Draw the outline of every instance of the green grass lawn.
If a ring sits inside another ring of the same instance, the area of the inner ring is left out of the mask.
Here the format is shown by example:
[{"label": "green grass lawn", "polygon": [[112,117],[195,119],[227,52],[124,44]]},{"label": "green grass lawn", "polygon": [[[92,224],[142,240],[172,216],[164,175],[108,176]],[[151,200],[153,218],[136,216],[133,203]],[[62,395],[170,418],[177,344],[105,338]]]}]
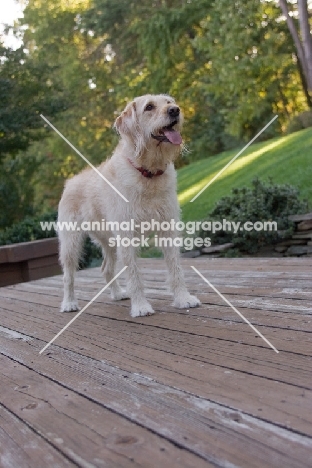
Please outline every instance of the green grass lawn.
[{"label": "green grass lawn", "polygon": [[184,221],[204,219],[212,209],[217,201],[224,196],[229,195],[234,187],[250,186],[252,178],[258,177],[262,180],[267,181],[272,178],[273,183],[284,184],[290,184],[299,188],[301,198],[310,200],[308,205],[312,206],[312,128],[311,128],[283,137],[272,139],[265,142],[253,144],[245,151],[191,204],[190,200],[242,149],[228,151],[215,156],[211,156],[184,167],[178,171],[178,195]]}]

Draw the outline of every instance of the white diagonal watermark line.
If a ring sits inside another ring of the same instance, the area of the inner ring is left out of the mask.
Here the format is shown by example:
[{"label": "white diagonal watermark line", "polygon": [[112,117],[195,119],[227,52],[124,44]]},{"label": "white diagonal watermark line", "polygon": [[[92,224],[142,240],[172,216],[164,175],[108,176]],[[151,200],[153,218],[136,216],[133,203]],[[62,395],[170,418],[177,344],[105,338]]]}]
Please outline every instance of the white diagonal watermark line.
[{"label": "white diagonal watermark line", "polygon": [[77,319],[89,306],[91,304],[102,294],[102,292],[106,290],[120,275],[124,272],[127,267],[128,266],[124,266],[124,268],[108,283],[96,294],[90,302],[69,321],[57,335],[46,345],[42,349],[38,354],[42,354],[59,336]]},{"label": "white diagonal watermark line", "polygon": [[198,198],[206,189],[237,159],[243,152],[246,149],[257,139],[259,135],[265,131],[278,117],[278,115],[276,115],[251,141],[241,150],[232,158],[230,162],[225,165],[210,181],[197,193],[198,194],[189,201],[192,202]]},{"label": "white diagonal watermark line", "polygon": [[65,137],[62,134],[58,129],[55,128],[43,114],[40,114],[40,116],[57,134],[75,151],[92,169],[118,194],[125,202],[129,202],[129,201],[112,183],[94,166],[80,151],[76,149],[72,143]]},{"label": "white diagonal watermark line", "polygon": [[257,328],[252,325],[244,316],[241,312],[240,312],[222,295],[208,280],[193,266],[190,267],[210,286],[227,304],[245,321],[262,339],[277,353],[279,353],[279,351],[271,344],[269,340],[264,337],[257,329]]}]

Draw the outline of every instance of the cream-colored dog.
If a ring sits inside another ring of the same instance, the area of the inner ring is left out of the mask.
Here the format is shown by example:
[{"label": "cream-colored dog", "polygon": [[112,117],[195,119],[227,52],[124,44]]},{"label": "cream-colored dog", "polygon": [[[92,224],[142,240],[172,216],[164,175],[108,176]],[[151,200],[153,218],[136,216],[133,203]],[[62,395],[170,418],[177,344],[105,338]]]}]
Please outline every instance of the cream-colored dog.
[{"label": "cream-colored dog", "polygon": [[[136,224],[154,219],[159,222],[174,220],[179,221],[179,208],[176,193],[176,175],[173,162],[181,150],[182,140],[180,133],[183,121],[182,113],[172,97],[165,95],[146,95],[137,98],[129,104],[115,122],[115,127],[121,138],[117,147],[111,158],[101,164],[98,169],[126,198],[128,202],[123,199],[93,169],[87,169],[67,181],[63,195],[59,205],[59,221],[76,222],[78,226],[85,221],[114,221],[120,223],[134,219]],[[66,231],[59,231],[60,249],[60,258],[64,273],[64,297],[61,308],[62,313],[78,310],[78,305],[74,292],[74,277],[78,264],[84,238],[86,234],[102,246],[104,258],[102,269],[107,283],[114,278],[118,250],[109,246],[109,238],[116,237],[116,232],[102,232]],[[122,291],[116,279],[111,286],[111,296],[114,301],[131,297],[131,317],[144,316],[154,313],[153,308],[144,296],[144,289],[137,265],[136,248],[130,247],[118,247],[123,263],[128,266],[128,292]],[[164,247],[163,251],[169,272],[169,281],[174,297],[174,306],[178,308],[196,307],[201,303],[196,297],[188,294],[179,260],[179,249],[174,247]],[[137,236],[139,232],[118,232],[121,236],[130,238]],[[177,233],[170,231],[157,235],[174,238]]]}]

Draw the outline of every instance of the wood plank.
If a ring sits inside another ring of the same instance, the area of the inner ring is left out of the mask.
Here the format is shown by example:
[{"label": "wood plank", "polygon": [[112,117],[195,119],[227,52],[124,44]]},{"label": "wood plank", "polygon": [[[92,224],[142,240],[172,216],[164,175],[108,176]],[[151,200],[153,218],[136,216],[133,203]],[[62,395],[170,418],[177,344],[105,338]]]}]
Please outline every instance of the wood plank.
[{"label": "wood plank", "polygon": [[48,238],[34,241],[18,243],[2,246],[0,246],[0,263],[13,262],[19,262],[35,258],[47,256],[52,255],[58,255],[58,238]]},{"label": "wood plank", "polygon": [[[309,259],[205,259],[182,259],[189,289],[197,292],[205,304],[200,308],[180,311],[170,307],[172,299],[164,288],[165,266],[163,260],[139,259],[148,295],[158,314],[133,320],[129,315],[129,300],[113,304],[106,292],[66,330],[44,354],[39,356],[38,352],[74,315],[58,313],[62,292],[62,280],[60,276],[0,289],[1,307],[0,352],[16,365],[21,366],[15,374],[4,364],[3,386],[8,389],[11,378],[17,379],[21,373],[27,379],[31,372],[37,393],[32,388],[27,398],[37,398],[42,418],[26,421],[33,432],[45,424],[53,424],[57,410],[60,414],[66,434],[70,432],[68,418],[74,418],[82,441],[84,431],[90,429],[85,412],[100,413],[106,411],[131,425],[133,434],[140,428],[160,441],[169,443],[168,450],[177,447],[181,453],[194,457],[188,466],[197,466],[198,461],[214,466],[252,466],[293,467],[307,466],[312,446],[311,401],[311,265]],[[279,355],[270,349],[190,268],[190,264],[195,265],[280,351]],[[82,307],[104,286],[99,268],[77,272],[77,289]],[[71,413],[57,391],[65,389],[77,404]],[[105,451],[107,437],[98,430],[99,419],[94,419],[95,444],[101,445],[97,437],[104,437]],[[67,446],[76,454],[76,448],[69,435]],[[95,465],[89,449],[81,454],[89,453],[86,462]],[[153,458],[146,451],[139,464]],[[7,405],[13,391],[5,390]],[[10,410],[15,411],[19,406],[18,397]],[[41,406],[41,401],[53,402],[52,411],[48,404]],[[70,453],[63,451],[63,455],[69,459]],[[46,442],[53,448],[53,439]],[[124,274],[121,283],[127,284]]]},{"label": "wood plank", "polygon": [[[302,300],[296,302],[294,299],[290,299],[285,307],[281,307],[276,306],[280,311],[275,310],[272,314],[272,309],[277,300],[257,298],[242,300],[237,296],[226,294],[224,295],[251,320],[254,325],[264,325],[276,328],[288,328],[308,332],[312,331],[310,306],[310,302]],[[219,296],[213,292],[209,295],[200,295],[203,304],[200,308],[188,310],[178,310],[171,307],[172,299],[172,295],[155,293],[148,291],[148,295],[158,310],[164,309],[171,312],[188,316],[194,315],[200,319],[233,321],[234,322],[241,322],[241,320]],[[59,307],[62,299],[62,289],[51,287],[47,288],[40,285],[36,285],[31,288],[27,287],[11,290],[0,290],[0,297],[4,297],[16,299],[26,302],[50,305],[54,307]],[[82,291],[80,283],[76,287],[78,298],[81,300],[91,299],[95,292],[85,286]],[[112,306],[112,303],[108,292],[104,292],[96,302]],[[129,302],[123,302],[124,307],[129,307]]]},{"label": "wood plank", "polygon": [[31,269],[35,269],[47,266],[57,265],[59,268],[59,272],[60,274],[61,270],[58,260],[58,255],[47,255],[44,257],[36,258],[28,260],[28,268]]},{"label": "wood plank", "polygon": [[[36,372],[51,378],[63,386],[98,403],[149,429],[165,438],[174,439],[179,445],[196,453],[217,466],[226,466],[229,460],[233,466],[250,466],[261,467],[265,466],[276,467],[308,466],[308,454],[312,447],[311,439],[283,428],[268,423],[258,418],[252,418],[241,411],[237,412],[230,408],[159,383],[151,379],[110,366],[103,362],[93,360],[79,354],[55,347],[48,355],[37,356],[31,346],[38,347],[38,340],[26,341],[26,338],[17,349],[12,339],[5,342],[6,351],[1,352],[15,355],[14,360],[21,361],[30,368],[36,368]],[[53,406],[62,399],[58,398],[53,401]],[[36,381],[30,381],[30,385],[33,389]],[[22,357],[17,356],[20,352]]]},{"label": "wood plank", "polygon": [[[161,321],[157,326],[166,329],[171,328],[172,330],[189,333],[204,337],[223,339],[220,333],[224,329],[230,332],[224,339],[227,341],[235,341],[231,333],[242,332],[247,326],[242,321],[228,306],[216,307],[210,306],[207,308],[190,309],[190,312],[177,310],[170,306],[159,300],[153,300],[153,304],[157,312],[162,314]],[[311,326],[311,316],[305,316],[303,317],[298,314],[292,314],[272,313],[248,309],[243,312],[254,325],[263,330],[270,327],[272,333],[278,333],[282,329],[288,331],[288,336],[295,337],[291,341],[296,343],[297,337],[296,332],[300,330],[305,338],[304,342],[309,341]],[[48,321],[51,317],[51,310],[55,311],[55,315],[59,313],[59,302],[46,305],[31,303],[23,300],[23,296],[19,300],[15,298],[6,298],[2,296],[3,309],[10,311],[20,310],[36,322],[43,312]],[[96,304],[102,304],[103,310],[107,310],[106,317],[118,320],[131,321],[130,317],[127,317],[129,305],[128,301],[121,303],[114,313],[114,304],[110,303],[110,298],[103,299]],[[88,310],[89,314],[93,315],[93,307]],[[303,348],[305,355],[308,350],[309,346]],[[296,355],[300,350],[296,345],[295,351]],[[238,336],[238,341],[241,341],[242,336]],[[122,315],[118,312],[124,310]],[[256,344],[254,340],[249,343]],[[95,316],[98,313],[94,311]]]},{"label": "wood plank", "polygon": [[[292,281],[288,278],[282,285],[280,281],[278,285],[271,279],[266,286],[262,278],[261,283],[261,287],[259,292],[264,289],[265,295],[271,297],[281,299],[285,301],[290,300],[300,301],[296,304],[299,305],[301,300],[312,300],[310,275],[303,283],[296,279],[296,285],[292,285]],[[212,280],[208,274],[207,278],[212,281],[214,285],[225,293],[229,293],[244,299],[249,300],[254,296],[259,297],[257,282],[259,285],[259,279],[255,278],[247,284],[241,284],[234,283],[232,278],[231,282],[226,278],[221,279],[217,277]],[[31,287],[41,290],[45,287],[49,289],[54,287],[58,289],[58,295],[62,294],[63,285],[60,277],[48,278],[45,283],[44,280],[38,281],[30,286],[22,284],[14,287],[18,290],[26,290]],[[145,282],[148,291],[160,292],[162,294],[167,294],[164,284],[165,273],[162,274],[155,271],[152,281],[148,278],[145,270],[143,270]],[[97,278],[87,276],[89,273],[87,269],[86,273],[79,272],[76,281],[77,286],[91,290],[97,285],[100,290],[103,286],[104,282],[100,274]],[[215,296],[215,294],[203,280],[197,281],[197,278],[190,278],[188,275],[187,282],[191,289],[200,293]],[[278,296],[271,292],[278,291]],[[120,281],[125,284],[125,280]],[[54,294],[51,289],[51,294]]]},{"label": "wood plank", "polygon": [[[244,346],[238,342],[233,350],[233,343],[227,341],[227,347],[215,340],[214,345],[217,349],[218,359],[211,358],[210,341],[202,337],[198,340],[192,335],[172,332],[173,327],[167,324],[167,329],[160,325],[165,314],[160,318],[156,316],[151,317],[148,323],[143,319],[139,321],[119,313],[110,326],[98,305],[93,305],[95,316],[86,312],[59,338],[57,344],[67,349],[71,349],[94,358],[100,353],[105,361],[134,373],[138,366],[145,375],[185,390],[209,397],[218,395],[217,401],[243,409],[256,417],[260,415],[270,421],[276,421],[283,426],[289,420],[293,428],[308,434],[312,434],[312,428],[306,412],[307,399],[311,396],[310,363],[297,353],[293,353],[294,363],[291,367],[289,353],[277,354],[258,343],[258,347],[254,346]],[[57,316],[48,316],[48,320],[43,320],[34,324],[27,317],[19,327],[27,334],[49,341],[69,320],[67,314],[59,314],[61,322],[55,323]],[[9,328],[14,326],[14,317],[10,313],[5,319]],[[175,322],[173,315],[168,314],[168,321]],[[193,356],[189,350],[189,343],[193,348]],[[245,328],[241,335],[245,340]],[[285,369],[290,369],[285,378]],[[229,367],[223,364],[229,360]],[[290,380],[290,385],[284,382]]]},{"label": "wood plank", "polygon": [[[203,364],[210,363],[213,367],[218,366],[225,371],[236,370],[243,373],[255,375],[290,384],[303,388],[311,388],[310,361],[310,356],[302,356],[297,353],[287,354],[287,360],[281,362],[280,356],[272,354],[270,350],[264,355],[259,355],[258,348],[252,348],[248,354],[242,353],[242,345],[228,340],[221,341],[213,337],[207,337],[200,335],[183,333],[157,326],[157,327],[150,326],[136,327],[132,322],[125,322],[120,319],[109,319],[101,316],[100,320],[95,322],[91,314],[88,321],[96,323],[95,327],[106,331],[101,336],[100,346],[106,349],[106,353],[115,349],[116,330],[121,338],[126,348],[134,344],[140,348],[146,346],[162,350],[195,360],[197,364]],[[68,318],[64,316],[64,323],[56,325],[57,316],[51,314],[48,308],[33,309],[27,314],[27,306],[20,305],[18,317],[13,309],[8,305],[8,309],[2,313],[2,324],[9,328],[16,328],[24,333],[29,333],[36,336],[46,336],[56,334],[57,326],[60,330],[67,322]],[[87,331],[93,338],[94,332],[92,324],[89,331],[84,328],[81,330],[78,323],[74,333],[83,340]],[[36,313],[40,314],[42,318],[35,318]],[[250,363],[254,364],[252,369]],[[300,379],[297,378],[300,372]]]},{"label": "wood plank", "polygon": [[26,262],[24,263],[4,263],[0,264],[0,287],[6,286],[9,284],[14,284],[19,283],[22,281],[28,280],[28,275]]},{"label": "wood plank", "polygon": [[[217,285],[221,285],[232,288],[238,292],[242,288],[248,288],[250,295],[258,286],[261,280],[261,287],[267,289],[275,288],[281,292],[286,287],[286,294],[289,295],[289,289],[291,286],[291,291],[298,291],[298,288],[302,288],[307,293],[311,293],[311,264],[305,273],[293,271],[293,265],[290,271],[285,271],[286,264],[280,274],[277,272],[256,271],[250,270],[240,272],[238,276],[237,271],[229,269],[227,271],[205,268],[206,262],[202,262],[198,269],[211,281]],[[152,284],[156,285],[163,289],[163,283],[166,273],[165,266],[163,262],[158,261],[155,265],[154,269],[149,269],[147,264],[141,262],[144,279],[147,283],[147,285]],[[87,281],[94,277],[99,285],[103,284],[102,274],[100,273],[100,269],[96,268],[81,271],[77,273],[77,281]],[[192,285],[201,285],[209,288],[204,281],[196,275],[194,271],[190,269],[190,264],[184,270],[187,277],[187,282]],[[56,284],[61,285],[61,278],[49,279],[47,284]]]},{"label": "wood plank", "polygon": [[[256,288],[250,289],[246,287],[237,287],[214,281],[214,285],[225,295],[231,300],[239,300],[243,303],[248,303],[244,306],[257,306],[262,304],[263,300],[267,301],[265,307],[269,310],[275,310],[279,308],[294,308],[305,311],[309,314],[312,312],[312,293],[310,288],[306,290],[302,288],[287,288],[279,289],[275,288],[276,292],[272,292],[272,288]],[[59,281],[52,283],[50,278],[50,282],[43,283],[39,282],[28,284],[20,284],[14,287],[15,291],[33,291],[46,295],[48,291],[50,296],[62,297],[63,285]],[[208,302],[215,301],[216,304],[223,302],[215,292],[206,284],[194,284],[188,280],[188,285],[191,291],[201,296],[203,302]],[[161,297],[172,298],[171,293],[164,288],[163,281],[150,281],[144,280],[146,292],[153,298]],[[93,279],[88,281],[84,278],[78,278],[76,282],[76,287],[77,291],[82,290],[91,294],[95,291],[96,285],[100,291],[105,283],[101,280],[95,282]],[[121,285],[125,286],[125,282],[121,281]]]},{"label": "wood plank", "polygon": [[[198,327],[198,334],[203,335],[201,328],[203,324],[210,329],[220,325],[224,322],[229,325],[242,323],[242,319],[234,313],[230,307],[224,302],[217,306],[211,302],[199,308],[187,310],[187,309],[178,310],[171,306],[172,298],[169,296],[164,299],[159,299],[159,296],[150,294],[149,297],[153,299],[153,304],[156,311],[172,313],[187,317],[193,316],[196,320],[192,323]],[[310,337],[312,319],[310,314],[296,313],[274,312],[274,314],[267,310],[247,309],[241,309],[254,326],[264,326],[269,327],[275,330],[282,329],[297,331],[301,331]],[[29,301],[33,298],[33,302],[27,301],[27,295],[23,293],[17,298],[15,293],[5,291],[2,294],[3,307],[14,310],[14,301],[18,309],[21,302],[29,305],[27,309],[32,309],[32,305],[43,306],[40,295],[37,300],[34,292],[31,297],[28,296]],[[111,307],[110,296],[104,293],[96,303]],[[60,293],[58,299],[53,298],[48,305],[59,312],[59,307],[61,299]],[[129,302],[120,303],[128,314]],[[186,323],[188,327],[190,323],[188,319]],[[30,313],[30,315],[38,314],[36,312]],[[185,322],[185,318],[183,317],[181,321]],[[193,329],[191,333],[197,333]],[[48,294],[46,290],[44,297]],[[91,307],[89,313],[93,312]]]},{"label": "wood plank", "polygon": [[[2,355],[0,359],[0,390],[1,398],[10,410],[14,412],[38,433],[43,434],[45,439],[61,453],[69,459],[77,466],[93,467],[100,466],[114,466],[123,467],[143,465],[147,467],[160,466],[165,463],[175,467],[206,467],[213,466],[200,458],[177,447],[166,440],[139,426],[117,415],[91,400],[86,398],[22,365]],[[36,459],[31,466],[41,468],[44,459]],[[5,448],[4,457],[11,453]],[[52,464],[46,466],[60,466]]]},{"label": "wood plank", "polygon": [[47,276],[51,277],[51,276],[55,275],[59,275],[61,269],[57,262],[56,262],[49,265],[43,265],[40,267],[32,267],[28,265],[29,279],[29,281],[37,280],[37,279],[46,277]]},{"label": "wood plank", "polygon": [[72,467],[77,466],[64,456],[55,448],[51,445],[39,434],[32,429],[22,418],[18,418],[14,413],[10,411],[2,405],[0,405],[0,464],[2,468],[31,468],[44,466],[58,468]]},{"label": "wood plank", "polygon": [[[196,309],[192,309],[188,313],[186,310],[178,311],[169,305],[171,301],[168,303],[162,303],[161,308],[155,307],[162,313],[168,313],[168,315],[162,315],[160,325],[180,332],[186,331],[200,335],[238,342],[260,347],[267,346],[243,321],[238,322],[235,312],[232,313],[232,319],[228,321],[219,320],[217,325],[208,320],[210,311],[214,306],[207,307],[204,305]],[[312,345],[310,338],[309,330],[300,331],[288,329],[287,327],[275,328],[259,325],[260,330],[269,340],[273,341],[279,351],[283,351],[299,353],[305,355],[311,355]],[[41,305],[45,305],[59,310],[59,302],[46,295],[19,291],[8,290],[0,292],[3,297],[18,297],[21,301]],[[104,303],[107,304],[105,316],[113,318],[116,318],[116,311],[123,313],[120,318],[126,321],[133,321],[129,314],[129,301],[123,301],[118,304],[111,302],[108,297]],[[147,321],[152,325],[160,320],[155,316],[148,318],[137,318],[135,322],[142,323]],[[82,292],[84,300],[77,290],[77,295],[80,300],[81,306],[93,299],[91,295],[86,298],[86,294]],[[103,302],[104,298],[99,298],[93,303],[90,313]],[[179,316],[178,320],[172,320],[172,313]],[[217,305],[214,312],[222,316]],[[222,311],[225,309],[224,303],[220,306]],[[247,319],[248,317],[245,308],[244,313]],[[166,324],[169,319],[170,325]],[[262,323],[260,317],[258,322]],[[101,310],[97,309],[101,315]]]}]

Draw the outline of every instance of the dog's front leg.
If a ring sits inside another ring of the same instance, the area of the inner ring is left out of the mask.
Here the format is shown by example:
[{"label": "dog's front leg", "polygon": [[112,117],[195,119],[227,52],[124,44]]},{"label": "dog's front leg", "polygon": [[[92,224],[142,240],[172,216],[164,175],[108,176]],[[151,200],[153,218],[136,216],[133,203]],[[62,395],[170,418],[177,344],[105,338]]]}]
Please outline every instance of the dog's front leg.
[{"label": "dog's front leg", "polygon": [[131,247],[132,246],[126,247],[121,246],[121,252],[122,258],[124,265],[127,265],[128,283],[128,292],[130,296],[131,300],[131,309],[130,314],[132,317],[136,317],[150,315],[154,313],[154,311],[152,307],[145,297],[144,294],[144,288],[143,283],[140,276],[139,269],[137,265],[137,257],[135,248]]},{"label": "dog's front leg", "polygon": [[168,238],[168,244],[162,248],[167,266],[169,274],[169,285],[174,296],[173,306],[179,308],[185,308],[196,307],[201,304],[199,300],[196,296],[190,294],[187,289],[185,283],[183,272],[180,263],[180,253],[179,248],[173,245],[173,240],[176,236],[176,234],[172,232],[169,236],[167,231],[161,235]]}]

